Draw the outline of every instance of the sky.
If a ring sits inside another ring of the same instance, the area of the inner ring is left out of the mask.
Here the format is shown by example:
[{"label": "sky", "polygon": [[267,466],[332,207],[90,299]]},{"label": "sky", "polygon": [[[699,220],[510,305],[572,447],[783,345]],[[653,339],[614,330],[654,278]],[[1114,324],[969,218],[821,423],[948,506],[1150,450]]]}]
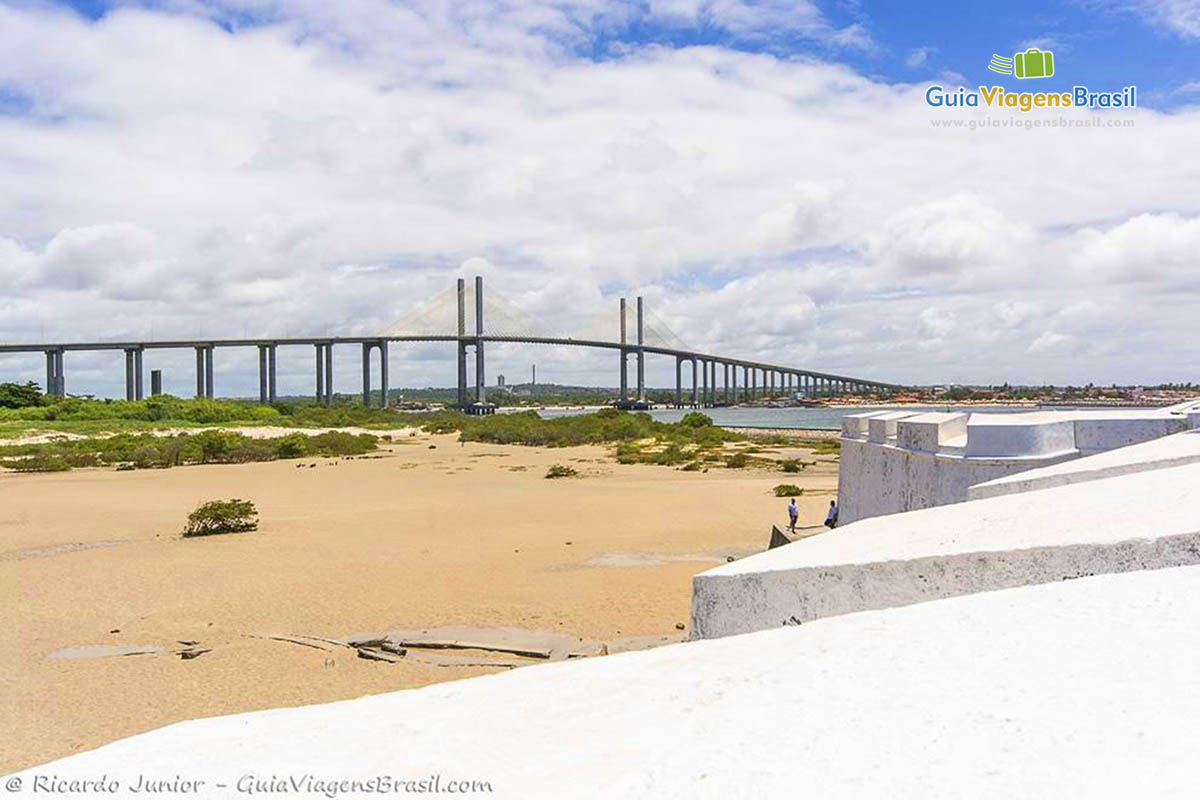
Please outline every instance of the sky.
[{"label": "sky", "polygon": [[[461,277],[485,276],[489,294],[520,310],[536,334],[617,333],[617,298],[643,295],[657,324],[694,349],[898,383],[1130,384],[1197,380],[1200,237],[1200,0],[1073,0],[984,4],[847,0],[444,0],[45,2],[0,3],[0,342],[380,333]],[[1136,109],[933,108],[925,101],[929,86],[1049,91],[1138,89]],[[489,352],[489,379],[525,380],[533,363],[545,382],[616,385],[613,354],[500,345]],[[455,374],[452,346],[406,345],[391,348],[392,385],[450,385]],[[67,390],[107,396],[123,393],[122,353],[67,355]],[[989,60],[1032,48],[1054,52],[1055,76],[1025,81],[988,71]],[[218,394],[255,393],[254,350],[217,354]],[[163,369],[167,391],[188,395],[194,385],[192,353],[151,352],[146,367]],[[311,392],[311,348],[280,351],[281,392]],[[0,356],[0,380],[43,380],[41,357]],[[358,389],[358,355],[339,351],[335,387]],[[647,376],[655,386],[674,383],[674,362],[651,358]]]}]

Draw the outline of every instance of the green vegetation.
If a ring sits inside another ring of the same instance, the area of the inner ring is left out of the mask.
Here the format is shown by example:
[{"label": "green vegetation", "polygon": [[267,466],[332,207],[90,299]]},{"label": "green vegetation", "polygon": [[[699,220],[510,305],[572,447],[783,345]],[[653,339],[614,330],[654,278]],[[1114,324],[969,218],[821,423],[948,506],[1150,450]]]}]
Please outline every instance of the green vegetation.
[{"label": "green vegetation", "polygon": [[256,530],[258,526],[258,512],[252,502],[238,499],[208,501],[189,514],[183,533],[183,537],[191,537]]},{"label": "green vegetation", "polygon": [[29,407],[36,407],[42,405],[44,401],[44,397],[39,386],[31,381],[24,384],[10,383],[0,383],[0,409],[17,409]]},{"label": "green vegetation", "polygon": [[[595,413],[544,419],[534,410],[474,417],[457,411],[407,412],[350,405],[327,407],[297,403],[279,403],[269,406],[234,400],[184,399],[163,395],[131,402],[73,398],[48,398],[38,394],[36,385],[9,385],[3,391],[10,405],[0,408],[0,436],[40,430],[73,434],[36,444],[0,445],[0,466],[19,471],[58,471],[76,467],[163,468],[196,463],[234,463],[319,456],[361,455],[377,449],[377,436],[336,431],[310,436],[300,433],[302,429],[356,427],[382,432],[411,427],[431,433],[458,433],[461,441],[563,448],[590,444],[614,445],[618,462],[675,466],[691,472],[720,464],[733,469],[749,467],[797,472],[807,465],[796,460],[776,462],[760,457],[765,445],[780,444],[806,447],[823,454],[837,454],[838,440],[746,435],[719,429],[705,413],[689,412],[677,423],[656,422],[649,414],[604,409]],[[257,439],[214,427],[240,425],[292,428],[298,431],[273,438]],[[153,435],[154,430],[172,435]]]},{"label": "green vegetation", "polygon": [[559,464],[553,464],[548,470],[544,477],[547,479],[574,477],[578,475],[578,471],[571,467]]},{"label": "green vegetation", "polygon": [[803,494],[803,488],[792,484],[781,484],[775,486],[773,490],[775,497],[795,497]]},{"label": "green vegetation", "polygon": [[0,466],[19,471],[58,471],[75,467],[129,465],[139,468],[165,468],[196,463],[240,463],[312,456],[338,456],[361,455],[377,449],[377,437],[370,434],[354,434],[332,431],[310,436],[299,433],[273,438],[255,439],[236,432],[206,430],[163,437],[147,433],[79,439],[58,438],[44,443],[0,446]]},{"label": "green vegetation", "polygon": [[609,443],[632,442],[649,439],[663,443],[688,444],[711,446],[744,439],[741,435],[712,426],[709,419],[707,425],[656,422],[647,413],[634,413],[611,409],[604,409],[595,413],[546,419],[531,411],[477,417],[451,412],[423,416],[426,430],[441,432],[459,431],[463,441],[557,447]]}]

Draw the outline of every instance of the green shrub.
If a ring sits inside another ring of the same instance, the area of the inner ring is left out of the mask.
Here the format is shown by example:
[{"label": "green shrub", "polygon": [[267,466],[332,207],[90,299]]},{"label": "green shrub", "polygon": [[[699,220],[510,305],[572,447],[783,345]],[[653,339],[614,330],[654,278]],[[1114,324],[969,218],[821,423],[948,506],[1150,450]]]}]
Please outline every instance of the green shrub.
[{"label": "green shrub", "polygon": [[547,471],[545,478],[550,479],[570,477],[574,477],[578,475],[577,470],[568,466],[558,464],[554,464]]},{"label": "green shrub", "polygon": [[699,461],[691,461],[679,468],[682,471],[699,471],[703,468]]},{"label": "green shrub", "polygon": [[210,501],[201,505],[189,514],[183,533],[183,537],[190,537],[256,530],[258,526],[258,512],[252,502],[238,499]]},{"label": "green shrub", "polygon": [[793,459],[780,462],[780,468],[782,472],[789,473],[797,473],[803,470],[806,465],[794,459]]},{"label": "green shrub", "polygon": [[792,484],[781,484],[774,487],[773,492],[776,497],[795,497],[803,494],[803,488],[797,486]]},{"label": "green shrub", "polygon": [[10,383],[0,383],[0,408],[17,409],[21,408],[36,407],[43,405],[44,397],[39,386],[31,381],[24,384]]},{"label": "green shrub", "polygon": [[684,427],[696,428],[713,427],[713,422],[712,418],[705,414],[697,411],[693,411],[684,415],[677,424]]},{"label": "green shrub", "polygon": [[62,456],[54,455],[34,455],[27,457],[3,461],[3,465],[9,469],[20,472],[49,472],[66,471],[72,468]]},{"label": "green shrub", "polygon": [[295,433],[280,438],[277,451],[279,459],[287,459],[303,457],[308,453],[308,443],[309,437],[301,433]]},{"label": "green shrub", "polygon": [[724,458],[725,467],[733,469],[744,468],[749,464],[749,457],[744,453],[735,453]]}]

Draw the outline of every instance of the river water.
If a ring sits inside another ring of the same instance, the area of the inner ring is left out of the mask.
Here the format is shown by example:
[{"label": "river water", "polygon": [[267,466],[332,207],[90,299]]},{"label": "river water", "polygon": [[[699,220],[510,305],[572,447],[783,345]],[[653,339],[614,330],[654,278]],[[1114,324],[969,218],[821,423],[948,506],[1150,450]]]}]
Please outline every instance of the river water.
[{"label": "river water", "polygon": [[[906,406],[902,408],[861,406],[846,407],[782,408],[748,407],[709,408],[701,410],[713,419],[715,425],[737,427],[794,429],[839,430],[842,418],[847,415],[879,410],[900,410],[916,412],[929,411],[976,411],[990,413],[1011,413],[1044,410],[1066,411],[1074,408],[1064,406],[1042,407],[990,406],[982,407],[926,406]],[[654,419],[665,422],[676,422],[691,409],[660,409],[648,412]],[[585,410],[569,409],[543,409],[538,412],[546,418],[589,413]]]}]

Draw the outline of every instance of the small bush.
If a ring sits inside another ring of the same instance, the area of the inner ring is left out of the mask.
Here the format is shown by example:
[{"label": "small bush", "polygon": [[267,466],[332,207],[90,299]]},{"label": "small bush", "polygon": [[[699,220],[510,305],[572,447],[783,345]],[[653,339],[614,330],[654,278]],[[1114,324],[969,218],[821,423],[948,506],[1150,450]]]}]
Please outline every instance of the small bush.
[{"label": "small bush", "polygon": [[547,471],[545,478],[549,479],[571,477],[577,476],[578,472],[573,468],[559,464],[554,464]]},{"label": "small bush", "polygon": [[692,461],[680,467],[680,471],[700,471],[702,467],[699,461]]},{"label": "small bush", "polygon": [[183,537],[190,537],[257,530],[258,524],[258,512],[252,502],[238,499],[210,501],[201,505],[190,514],[183,532]]},{"label": "small bush", "polygon": [[797,473],[804,469],[806,465],[794,459],[780,462],[780,468],[782,472],[789,473]]},{"label": "small bush", "polygon": [[776,497],[795,497],[803,494],[803,488],[797,486],[792,484],[781,484],[774,487],[773,492]]},{"label": "small bush", "polygon": [[744,453],[738,453],[726,456],[724,460],[726,468],[736,469],[748,467],[749,457]]},{"label": "small bush", "polygon": [[712,418],[705,414],[697,411],[693,411],[684,415],[680,420],[678,426],[689,428],[696,428],[713,427],[713,422]]}]

